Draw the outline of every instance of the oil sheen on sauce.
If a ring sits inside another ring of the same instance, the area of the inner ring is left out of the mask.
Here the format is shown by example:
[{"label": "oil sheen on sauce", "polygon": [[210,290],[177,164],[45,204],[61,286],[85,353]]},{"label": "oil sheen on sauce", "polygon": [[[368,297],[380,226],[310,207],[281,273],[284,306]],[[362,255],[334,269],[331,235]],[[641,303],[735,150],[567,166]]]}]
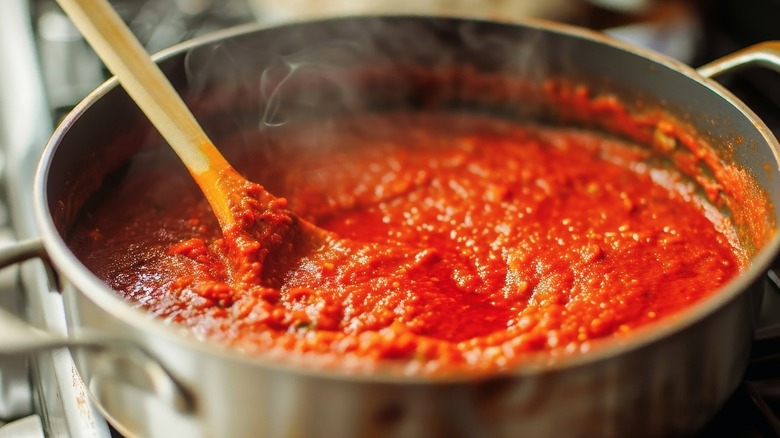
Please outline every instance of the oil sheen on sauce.
[{"label": "oil sheen on sauce", "polygon": [[513,366],[535,351],[555,356],[586,352],[597,339],[630,336],[636,328],[669,316],[716,291],[741,271],[740,252],[719,229],[717,216],[706,217],[703,207],[671,172],[652,171],[642,162],[647,152],[607,136],[582,130],[525,125],[474,115],[394,115],[337,118],[302,128],[238,135],[220,143],[237,169],[278,196],[284,196],[293,212],[342,238],[343,252],[311,253],[262,282],[231,277],[220,229],[202,196],[182,166],[162,152],[140,154],[122,178],[89,207],[72,234],[70,246],[87,267],[128,300],[171,323],[186,326],[198,336],[231,345],[250,354],[271,351],[374,362],[390,358],[421,364],[431,370],[462,366],[492,369]]}]

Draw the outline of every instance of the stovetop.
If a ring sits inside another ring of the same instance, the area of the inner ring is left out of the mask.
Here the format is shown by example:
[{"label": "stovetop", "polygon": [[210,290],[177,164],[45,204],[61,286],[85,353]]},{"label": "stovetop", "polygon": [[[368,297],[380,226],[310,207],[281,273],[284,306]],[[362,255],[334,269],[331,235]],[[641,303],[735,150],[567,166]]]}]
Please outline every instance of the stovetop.
[{"label": "stovetop", "polygon": [[[0,160],[10,164],[0,176],[12,205],[28,208],[30,192],[29,182],[39,155],[57,120],[107,75],[55,6],[52,0],[3,0],[0,16],[0,60],[14,59],[0,70],[0,95],[18,97],[18,102],[0,101]],[[31,436],[65,437],[70,436],[105,438],[119,436],[86,401],[67,351],[40,356],[36,361],[0,359],[0,438],[20,431]],[[704,438],[721,436],[763,438],[780,436],[780,316],[780,269],[778,265],[777,274],[769,273],[762,325],[776,327],[759,331],[752,358],[743,383],[718,414],[697,436]],[[201,1],[178,0],[176,4],[185,6],[185,11],[173,7],[173,0],[114,0],[115,4],[151,51],[211,30],[263,18],[249,13],[251,0]],[[613,36],[655,49],[694,65],[698,65],[746,44],[732,34],[708,32],[704,41],[705,51],[694,43],[701,29],[696,17],[682,16],[680,21],[660,23],[631,22],[627,25],[608,29]],[[54,294],[23,297],[18,292],[19,278],[27,288],[36,288],[41,266],[26,266],[0,274],[0,305],[29,313],[32,320],[56,330],[64,330],[64,319],[60,303]],[[776,134],[780,135],[780,78],[764,72],[752,72],[749,76],[726,79],[725,85],[757,112]],[[32,225],[0,204],[0,246],[6,241],[37,235]]]}]

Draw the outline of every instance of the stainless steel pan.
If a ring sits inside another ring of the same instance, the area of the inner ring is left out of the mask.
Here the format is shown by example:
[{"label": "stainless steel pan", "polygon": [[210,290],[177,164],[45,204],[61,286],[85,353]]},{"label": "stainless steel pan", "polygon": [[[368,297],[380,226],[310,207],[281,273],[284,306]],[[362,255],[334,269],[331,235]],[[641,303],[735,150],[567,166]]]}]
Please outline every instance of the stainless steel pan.
[{"label": "stainless steel pan", "polygon": [[[3,253],[2,264],[33,257],[44,257],[55,268],[50,287],[64,295],[70,332],[66,338],[42,332],[4,315],[0,327],[6,339],[0,346],[0,354],[26,354],[50,348],[71,347],[83,379],[100,409],[120,431],[135,436],[247,437],[448,436],[669,436],[690,434],[710,419],[735,389],[747,364],[764,274],[779,249],[776,220],[780,213],[778,143],[764,124],[741,102],[710,78],[729,70],[758,63],[780,70],[780,43],[761,44],[696,70],[660,56],[584,30],[547,23],[505,23],[433,17],[353,17],[291,24],[272,28],[242,28],[210,36],[171,49],[159,57],[160,64],[185,97],[218,145],[221,137],[248,127],[267,129],[330,112],[376,111],[386,108],[490,111],[515,117],[550,117],[550,108],[538,101],[540,84],[550,77],[586,85],[596,93],[611,93],[641,109],[660,106],[691,126],[727,160],[751,173],[772,207],[764,213],[762,240],[753,243],[747,270],[712,297],[675,317],[641,331],[628,340],[607,342],[579,357],[550,362],[540,357],[501,375],[407,376],[390,364],[376,371],[317,368],[281,357],[248,357],[211,342],[204,342],[127,304],[82,266],[63,241],[85,200],[101,185],[107,173],[122,167],[143,144],[158,141],[138,110],[112,79],[85,99],[55,132],[40,162],[35,181],[35,210],[42,237]],[[737,216],[753,206],[733,203],[730,210]],[[500,91],[511,82],[512,92]]]}]

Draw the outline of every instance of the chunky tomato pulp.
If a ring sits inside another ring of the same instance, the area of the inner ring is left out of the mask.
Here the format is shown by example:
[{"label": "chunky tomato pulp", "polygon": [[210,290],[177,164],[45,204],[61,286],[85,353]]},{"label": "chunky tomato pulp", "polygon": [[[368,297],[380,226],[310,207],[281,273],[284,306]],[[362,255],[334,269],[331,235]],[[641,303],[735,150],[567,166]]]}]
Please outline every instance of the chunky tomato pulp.
[{"label": "chunky tomato pulp", "polygon": [[199,336],[223,342],[251,353],[271,350],[364,360],[399,359],[437,369],[462,365],[493,369],[517,364],[531,352],[545,351],[554,356],[587,351],[596,339],[629,336],[636,328],[668,316],[714,292],[741,271],[741,255],[712,209],[708,211],[679,176],[643,164],[647,151],[608,137],[583,130],[527,126],[476,115],[374,115],[337,119],[297,129],[279,128],[278,136],[244,134],[224,142],[237,168],[285,200],[297,215],[334,234],[327,250],[312,250],[280,262],[262,276],[232,276],[225,241],[206,202],[181,166],[152,154],[142,154],[115,185],[89,208],[70,239],[71,246],[86,266],[127,299],[172,323],[187,326]]}]

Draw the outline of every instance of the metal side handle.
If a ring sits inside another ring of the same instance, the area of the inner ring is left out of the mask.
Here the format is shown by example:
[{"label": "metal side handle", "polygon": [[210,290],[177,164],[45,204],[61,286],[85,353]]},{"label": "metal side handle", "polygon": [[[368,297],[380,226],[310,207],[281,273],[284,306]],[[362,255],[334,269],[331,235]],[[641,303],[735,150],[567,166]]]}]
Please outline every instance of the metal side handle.
[{"label": "metal side handle", "polygon": [[[7,310],[0,308],[0,357],[27,355],[60,348],[85,349],[94,352],[94,371],[89,385],[96,390],[94,394],[99,400],[111,396],[110,391],[118,390],[119,384],[128,385],[154,395],[182,414],[192,414],[196,411],[195,400],[190,391],[181,384],[152,353],[131,340],[99,334],[82,334],[68,337],[37,328]],[[41,258],[47,266],[47,270],[54,272],[47,260],[45,249],[40,239],[21,242],[0,250],[0,269],[33,258]]]},{"label": "metal side handle", "polygon": [[713,61],[702,66],[697,69],[698,74],[705,77],[712,78],[727,73],[733,72],[751,66],[762,66],[776,71],[780,73],[780,41],[767,41],[750,46]]}]

